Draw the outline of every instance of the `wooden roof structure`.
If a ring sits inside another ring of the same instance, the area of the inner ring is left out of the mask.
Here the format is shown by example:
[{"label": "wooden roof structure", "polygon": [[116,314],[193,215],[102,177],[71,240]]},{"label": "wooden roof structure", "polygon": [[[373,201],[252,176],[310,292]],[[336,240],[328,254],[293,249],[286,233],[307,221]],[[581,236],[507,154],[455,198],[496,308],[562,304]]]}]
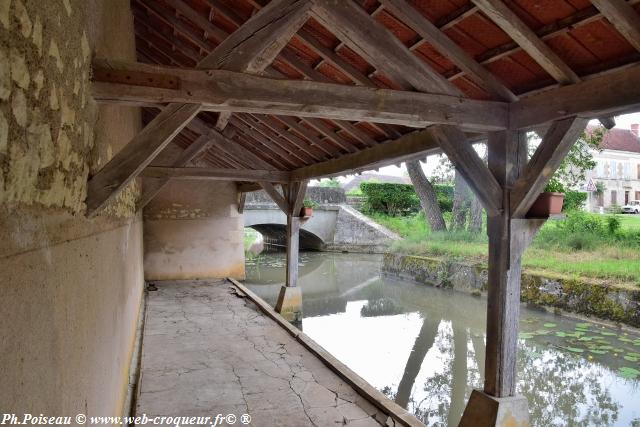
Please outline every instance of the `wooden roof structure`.
[{"label": "wooden roof structure", "polygon": [[[610,127],[611,115],[640,107],[640,0],[272,0],[131,0],[139,63],[120,63],[99,57],[94,64],[94,97],[101,102],[118,102],[143,106],[147,132],[161,121],[182,122],[158,141],[157,131],[138,140],[154,139],[145,152],[125,173],[121,162],[134,163],[126,149],[89,182],[88,212],[96,211],[134,176],[154,177],[144,191],[142,206],[155,195],[168,177],[233,179],[240,182],[293,181],[356,172],[444,151],[450,151],[486,138],[486,132],[533,128],[572,116],[599,117]],[[157,154],[172,141],[186,151],[171,164],[148,167]],[[448,150],[440,143],[443,129],[456,140]],[[194,159],[208,168],[186,168]]]}]

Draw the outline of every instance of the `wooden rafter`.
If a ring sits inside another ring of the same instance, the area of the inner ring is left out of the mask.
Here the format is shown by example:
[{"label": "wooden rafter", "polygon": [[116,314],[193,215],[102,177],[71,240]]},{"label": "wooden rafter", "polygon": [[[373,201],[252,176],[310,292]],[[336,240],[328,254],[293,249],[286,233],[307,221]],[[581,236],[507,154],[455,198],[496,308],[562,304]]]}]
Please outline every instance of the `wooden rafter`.
[{"label": "wooden rafter", "polygon": [[592,0],[592,2],[627,41],[637,50],[640,51],[640,15],[635,11],[633,7],[623,0]]},{"label": "wooden rafter", "polygon": [[478,84],[497,99],[508,101],[514,101],[518,98],[496,78],[493,74],[478,63],[460,47],[448,37],[437,27],[428,20],[417,10],[411,6],[404,0],[382,0],[382,5],[409,26],[448,58],[462,70],[464,71]]}]

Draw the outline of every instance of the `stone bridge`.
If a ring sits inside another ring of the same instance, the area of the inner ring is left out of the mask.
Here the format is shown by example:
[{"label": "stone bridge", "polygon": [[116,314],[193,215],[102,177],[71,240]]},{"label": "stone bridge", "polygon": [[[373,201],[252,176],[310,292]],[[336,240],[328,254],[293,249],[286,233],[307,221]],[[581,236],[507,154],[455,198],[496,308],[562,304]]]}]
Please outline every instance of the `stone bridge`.
[{"label": "stone bridge", "polygon": [[[317,204],[311,218],[303,222],[300,232],[300,250],[315,250],[361,252],[383,252],[391,240],[399,239],[399,236],[382,226],[374,222],[347,204],[344,190],[335,188],[309,187],[306,196]],[[276,205],[264,191],[248,193],[243,214],[245,227],[250,227],[261,233],[269,244],[284,246],[286,241],[286,216]]]}]

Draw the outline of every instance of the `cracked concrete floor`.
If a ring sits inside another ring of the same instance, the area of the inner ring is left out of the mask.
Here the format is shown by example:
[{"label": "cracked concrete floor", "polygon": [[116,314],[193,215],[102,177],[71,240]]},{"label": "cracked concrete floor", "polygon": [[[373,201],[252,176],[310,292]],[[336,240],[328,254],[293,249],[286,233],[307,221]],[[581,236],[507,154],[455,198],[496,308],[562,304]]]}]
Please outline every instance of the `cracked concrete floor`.
[{"label": "cracked concrete floor", "polygon": [[239,417],[243,414],[250,414],[252,426],[379,426],[387,418],[299,343],[274,321],[263,314],[254,303],[235,294],[230,283],[223,281],[176,281],[156,283],[157,291],[149,292],[143,342],[141,376],[136,412],[137,416],[210,416],[234,414],[238,419],[234,425],[242,425]]}]

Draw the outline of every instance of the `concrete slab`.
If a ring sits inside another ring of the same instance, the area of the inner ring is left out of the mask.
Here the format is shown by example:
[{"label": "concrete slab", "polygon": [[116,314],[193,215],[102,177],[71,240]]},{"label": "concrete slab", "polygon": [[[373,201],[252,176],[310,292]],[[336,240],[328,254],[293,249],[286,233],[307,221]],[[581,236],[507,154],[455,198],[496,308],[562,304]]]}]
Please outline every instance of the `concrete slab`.
[{"label": "concrete slab", "polygon": [[[155,282],[158,290],[149,292],[142,354],[141,377],[137,402],[136,415],[176,417],[212,417],[205,425],[244,425],[242,415],[250,414],[252,426],[334,426],[339,425],[380,426],[374,417],[379,413],[371,404],[322,363],[273,320],[264,315],[248,298],[238,297],[226,281],[176,281],[172,282]],[[218,414],[236,416],[222,422],[214,420]],[[176,425],[168,420],[164,424]]]}]

